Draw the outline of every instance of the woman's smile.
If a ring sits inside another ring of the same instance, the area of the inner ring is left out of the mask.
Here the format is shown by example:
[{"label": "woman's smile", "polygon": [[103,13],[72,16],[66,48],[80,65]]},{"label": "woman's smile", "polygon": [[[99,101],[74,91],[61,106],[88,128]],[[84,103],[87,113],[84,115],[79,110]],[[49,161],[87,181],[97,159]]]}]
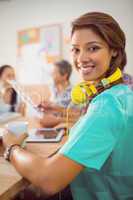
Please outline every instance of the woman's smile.
[{"label": "woman's smile", "polygon": [[94,71],[95,67],[95,65],[91,64],[88,64],[84,65],[78,65],[79,70],[80,72],[83,76],[88,75]]}]

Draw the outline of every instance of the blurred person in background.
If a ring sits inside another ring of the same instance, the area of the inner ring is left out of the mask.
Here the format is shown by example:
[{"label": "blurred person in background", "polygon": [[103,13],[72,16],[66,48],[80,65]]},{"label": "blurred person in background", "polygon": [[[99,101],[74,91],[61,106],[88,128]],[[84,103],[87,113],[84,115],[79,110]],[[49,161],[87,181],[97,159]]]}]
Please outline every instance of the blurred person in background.
[{"label": "blurred person in background", "polygon": [[[45,101],[43,102],[39,105],[42,111],[44,111],[44,116],[43,118],[39,120],[40,124],[44,127],[52,127],[57,125],[66,121],[66,111],[69,105],[72,107],[70,104],[71,100],[71,92],[72,86],[70,82],[70,78],[72,71],[72,67],[70,63],[68,61],[64,60],[62,60],[55,62],[53,65],[52,77],[53,79],[53,84],[51,88],[51,96],[50,101]],[[73,106],[73,108],[71,108],[71,116],[72,114],[71,121],[73,117],[76,118],[79,116],[80,110]],[[70,115],[69,118],[70,120]]]},{"label": "blurred person in background", "polygon": [[8,65],[4,65],[0,67],[0,113],[11,112],[20,112],[23,116],[25,113],[25,105],[24,103],[20,101],[16,92],[12,87],[7,81],[8,80],[14,80],[15,78],[15,72],[12,66]]}]

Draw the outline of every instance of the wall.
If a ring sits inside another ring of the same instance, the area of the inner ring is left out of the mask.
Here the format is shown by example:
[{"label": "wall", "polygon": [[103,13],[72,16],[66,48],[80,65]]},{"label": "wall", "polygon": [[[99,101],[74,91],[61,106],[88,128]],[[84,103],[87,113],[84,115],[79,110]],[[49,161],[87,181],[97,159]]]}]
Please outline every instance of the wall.
[{"label": "wall", "polygon": [[[16,61],[17,43],[16,45],[17,37],[17,31],[23,29],[36,26],[41,26],[41,25],[57,23],[70,21],[74,18],[86,12],[91,11],[102,11],[107,12],[115,17],[118,21],[126,34],[127,38],[127,45],[126,49],[127,49],[128,60],[127,71],[133,75],[133,61],[132,57],[133,47],[133,27],[132,23],[133,15],[133,0],[113,0],[109,1],[105,0],[50,0],[9,0],[11,1],[0,2],[0,65],[7,63],[16,66],[17,60]],[[68,58],[69,56],[66,51],[64,57]]]}]

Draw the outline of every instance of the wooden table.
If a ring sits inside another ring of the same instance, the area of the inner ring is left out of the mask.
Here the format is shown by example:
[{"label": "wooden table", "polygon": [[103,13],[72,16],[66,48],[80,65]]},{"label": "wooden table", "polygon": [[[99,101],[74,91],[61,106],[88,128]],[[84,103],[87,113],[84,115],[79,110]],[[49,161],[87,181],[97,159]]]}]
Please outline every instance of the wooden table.
[{"label": "wooden table", "polygon": [[[13,166],[7,161],[6,162],[2,156],[3,152],[2,142],[0,142],[0,200],[8,200],[10,199],[27,185],[28,183],[24,178],[20,176]],[[45,157],[45,158],[51,155],[55,152],[56,152],[58,148],[59,148],[65,143],[66,139],[66,137],[64,137],[61,142],[57,143],[30,143],[26,145],[27,150],[41,156]],[[37,127],[37,125],[35,122],[35,120],[31,119],[30,122],[29,127]]]}]

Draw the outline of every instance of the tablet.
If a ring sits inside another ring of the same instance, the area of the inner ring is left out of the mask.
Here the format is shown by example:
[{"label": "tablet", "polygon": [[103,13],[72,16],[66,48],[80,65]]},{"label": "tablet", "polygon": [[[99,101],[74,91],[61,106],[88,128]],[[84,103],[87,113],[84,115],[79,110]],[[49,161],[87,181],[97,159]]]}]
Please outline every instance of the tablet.
[{"label": "tablet", "polygon": [[64,136],[65,130],[63,129],[46,128],[35,128],[37,129],[33,129],[29,130],[29,135],[27,139],[26,138],[26,142],[30,143],[39,142],[41,143],[46,142],[46,143],[49,142],[60,142],[63,136]]}]

